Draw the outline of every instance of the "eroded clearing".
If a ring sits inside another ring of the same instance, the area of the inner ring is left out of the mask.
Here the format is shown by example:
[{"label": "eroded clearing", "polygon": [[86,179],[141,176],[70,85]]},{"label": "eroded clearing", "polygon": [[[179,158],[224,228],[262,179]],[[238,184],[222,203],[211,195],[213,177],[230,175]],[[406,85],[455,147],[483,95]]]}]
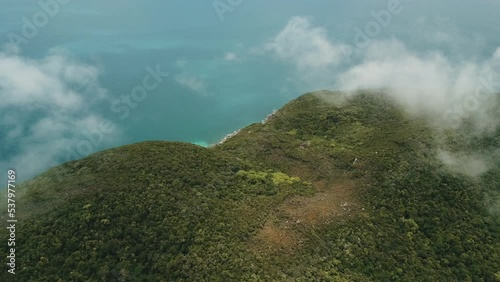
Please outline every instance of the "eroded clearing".
[{"label": "eroded clearing", "polygon": [[344,179],[333,183],[327,183],[324,181],[313,182],[313,186],[317,192],[312,196],[308,197],[302,196],[298,197],[294,197],[280,204],[256,235],[251,241],[251,245],[254,250],[261,251],[292,251],[301,245],[305,240],[299,231],[301,227],[313,228],[320,225],[332,223],[336,218],[348,216],[354,216],[355,212],[361,209],[352,194],[358,180]]}]

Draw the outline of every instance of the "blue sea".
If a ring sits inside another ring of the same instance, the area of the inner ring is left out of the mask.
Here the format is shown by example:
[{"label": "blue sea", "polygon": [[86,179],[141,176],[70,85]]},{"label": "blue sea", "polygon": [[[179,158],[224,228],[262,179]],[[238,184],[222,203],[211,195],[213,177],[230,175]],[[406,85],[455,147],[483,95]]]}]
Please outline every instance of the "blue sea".
[{"label": "blue sea", "polygon": [[[168,140],[189,142],[204,146],[215,143],[229,133],[255,122],[259,122],[275,109],[306,92],[335,86],[326,77],[316,83],[297,79],[298,74],[312,65],[301,62],[299,56],[309,56],[301,51],[300,34],[297,42],[293,42],[281,57],[270,51],[269,45],[295,17],[299,26],[307,20],[306,31],[328,38],[329,42],[356,45],[356,26],[362,30],[374,19],[374,14],[393,5],[403,8],[399,14],[391,14],[390,24],[381,27],[372,40],[397,40],[416,53],[437,49],[452,60],[488,58],[499,46],[500,2],[491,0],[469,1],[396,1],[358,1],[320,0],[316,1],[280,0],[203,1],[115,0],[62,1],[50,0],[33,1],[21,0],[14,1],[0,0],[0,43],[2,56],[32,65],[39,65],[50,60],[50,54],[61,54],[74,64],[90,66],[99,72],[94,81],[105,95],[94,103],[92,90],[80,90],[84,83],[72,89],[83,97],[82,106],[68,109],[79,112],[77,117],[58,107],[57,116],[62,120],[74,120],[63,133],[55,130],[59,123],[49,123],[46,130],[54,131],[52,137],[36,132],[33,125],[50,115],[52,101],[41,108],[19,102],[3,102],[5,97],[20,95],[3,84],[0,70],[0,114],[3,121],[0,125],[0,169],[14,168],[27,179],[55,164],[78,158],[103,149],[148,140]],[[131,95],[133,89],[144,84],[145,77],[152,74],[147,70],[158,69],[165,74],[160,83],[148,91],[144,100],[124,102],[120,99]],[[93,135],[95,128],[81,125],[87,116],[97,116],[112,123],[115,128],[111,134]],[[27,22],[40,24],[36,35],[28,39],[22,34]],[[354,57],[327,74],[332,76],[348,68],[358,60]],[[77,148],[79,141],[95,138],[91,148]],[[21,36],[28,41],[17,45],[18,49],[12,47],[13,36]],[[42,11],[52,12],[45,25]],[[29,84],[31,78],[17,74]],[[1,69],[10,67],[4,59]],[[59,138],[67,138],[54,148]],[[316,63],[321,69],[323,57]],[[78,152],[69,154],[71,148]]]}]

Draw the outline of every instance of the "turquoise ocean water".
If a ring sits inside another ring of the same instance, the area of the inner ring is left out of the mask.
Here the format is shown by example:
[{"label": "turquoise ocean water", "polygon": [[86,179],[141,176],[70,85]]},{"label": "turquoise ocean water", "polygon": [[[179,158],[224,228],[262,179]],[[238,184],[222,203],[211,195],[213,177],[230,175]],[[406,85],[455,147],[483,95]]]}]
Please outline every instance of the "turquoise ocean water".
[{"label": "turquoise ocean water", "polygon": [[[374,17],[369,12],[384,9],[389,1],[301,1],[248,1],[137,1],[127,0],[99,1],[95,0],[83,1],[73,0],[60,5],[60,11],[27,43],[22,45],[19,56],[27,60],[43,59],[54,48],[65,50],[75,60],[97,67],[100,72],[98,80],[101,87],[108,91],[108,99],[92,106],[92,110],[115,123],[122,133],[119,138],[94,146],[93,151],[146,140],[172,140],[190,142],[205,146],[217,142],[228,133],[254,122],[260,122],[266,115],[302,93],[325,86],[302,85],[290,80],[294,73],[290,65],[274,58],[262,50],[262,46],[281,31],[290,19],[297,16],[307,17],[316,26],[324,28],[332,41],[352,43],[355,35],[354,26],[362,27]],[[478,57],[490,55],[500,44],[498,33],[500,4],[496,1],[417,1],[402,1],[406,8],[403,13],[392,19],[391,25],[381,31],[378,37],[384,39],[397,38],[415,50],[424,50],[430,46],[418,36],[413,24],[421,19],[445,21],[445,28],[463,33],[467,36],[480,35],[482,44],[469,47],[464,44],[463,50]],[[130,93],[131,89],[142,83],[147,67],[159,67],[170,75],[156,88],[123,120],[111,108],[112,101]],[[20,33],[23,27],[23,16],[30,20],[41,7],[36,1],[14,1],[0,0],[0,47],[9,42],[8,34],[12,32]],[[15,164],[15,158],[30,147],[17,148],[16,143],[5,139],[9,129],[0,125],[0,161],[2,165]],[[462,56],[447,45],[435,44],[431,47],[439,49],[458,60]],[[48,164],[41,161],[29,174],[35,173],[47,168]],[[32,123],[38,114],[18,111],[18,115],[30,115]],[[227,7],[227,11],[220,17],[215,7]],[[191,89],[178,81],[192,84]]]}]

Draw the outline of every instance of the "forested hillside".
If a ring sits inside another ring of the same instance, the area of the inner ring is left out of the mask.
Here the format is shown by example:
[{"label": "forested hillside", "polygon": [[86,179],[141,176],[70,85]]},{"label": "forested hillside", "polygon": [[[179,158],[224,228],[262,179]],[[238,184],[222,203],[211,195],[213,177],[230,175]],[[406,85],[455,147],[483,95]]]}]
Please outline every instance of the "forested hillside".
[{"label": "forested hillside", "polygon": [[[263,123],[250,125],[222,144],[209,148],[188,144],[168,142],[146,142],[108,150],[56,167],[18,187],[17,267],[15,277],[4,271],[0,274],[0,281],[500,281],[500,129],[476,134],[469,123],[455,130],[434,127],[423,117],[409,116],[382,93],[367,91],[348,98],[342,93],[322,91],[304,95],[290,102]],[[488,156],[488,169],[480,174],[472,175],[439,159],[443,152],[453,155]],[[7,229],[0,232],[2,238],[8,238]],[[6,254],[9,249],[5,243],[2,248]]]}]

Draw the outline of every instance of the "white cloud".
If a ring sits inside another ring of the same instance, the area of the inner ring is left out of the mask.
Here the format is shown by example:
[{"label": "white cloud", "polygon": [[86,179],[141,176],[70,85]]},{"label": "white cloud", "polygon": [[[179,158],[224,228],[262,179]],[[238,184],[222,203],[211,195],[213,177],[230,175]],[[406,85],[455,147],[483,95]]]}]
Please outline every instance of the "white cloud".
[{"label": "white cloud", "polygon": [[449,168],[456,172],[472,177],[476,177],[481,175],[489,170],[492,166],[492,164],[486,161],[487,157],[478,155],[455,154],[450,152],[444,151],[439,151],[437,155],[438,159]]},{"label": "white cloud", "polygon": [[[39,59],[29,59],[13,53],[0,53],[0,127],[6,134],[0,136],[0,141],[5,152],[15,152],[7,158],[0,158],[0,167],[15,167],[24,180],[57,163],[69,160],[67,148],[75,150],[78,142],[85,140],[84,131],[95,129],[95,122],[104,120],[101,116],[94,112],[93,107],[97,103],[103,101],[107,94],[98,84],[98,69],[92,66],[79,63],[59,51],[51,51],[46,57]],[[115,141],[120,132],[116,132],[103,137],[103,141],[93,146],[94,151]],[[80,158],[86,154],[72,155],[72,158]],[[94,124],[88,123],[93,120]]]},{"label": "white cloud", "polygon": [[[343,54],[349,55],[349,51],[344,43],[334,43],[327,38],[325,29],[313,26],[306,18],[296,17],[290,20],[283,30],[278,33],[264,48],[278,59],[289,62],[295,66],[290,83],[301,91],[325,88],[350,92],[361,89],[385,89],[390,96],[410,113],[428,118],[434,124],[445,128],[458,126],[466,119],[472,119],[477,130],[476,134],[493,131],[500,126],[500,121],[494,101],[500,92],[500,47],[488,58],[479,60],[476,56],[467,57],[478,43],[466,44],[470,40],[463,37],[448,19],[435,19],[436,25],[423,18],[416,23],[417,30],[413,34],[424,41],[431,41],[435,44],[458,44],[447,54],[439,50],[413,51],[407,48],[405,44],[396,39],[372,39],[371,44],[357,53],[353,53],[350,61],[341,66]],[[472,175],[479,175],[488,169],[488,163],[482,161],[482,156],[463,156],[459,155],[443,154],[438,155],[442,162],[449,166],[460,161],[467,161],[471,166],[459,167],[470,171]]]},{"label": "white cloud", "polygon": [[175,76],[175,78],[176,82],[182,86],[187,88],[194,92],[195,92],[201,95],[207,95],[206,87],[206,83],[200,78],[196,76],[185,73],[182,73]]},{"label": "white cloud", "polygon": [[[479,107],[487,107],[487,95],[476,95],[484,80],[488,80],[490,84],[479,92],[500,91],[500,47],[489,60],[479,61],[473,58],[454,62],[441,51],[431,50],[424,52],[410,51],[405,44],[396,39],[384,40],[374,40],[358,54],[353,53],[350,61],[351,65],[339,67],[343,60],[343,55],[349,55],[349,49],[345,43],[339,42],[335,43],[327,38],[327,32],[324,28],[313,26],[306,17],[294,17],[287,24],[264,48],[278,59],[294,64],[295,69],[291,79],[297,88],[304,90],[329,88],[337,90],[354,90],[364,88],[386,88],[395,99],[413,113],[431,115],[434,121],[452,123],[456,125],[457,121],[475,115],[481,119],[482,127],[497,126],[498,122],[491,119],[485,121],[484,110]],[[416,26],[420,27],[419,36],[441,42],[452,40],[464,41],[450,20],[445,18],[433,19],[439,27],[430,32],[428,19],[422,18],[417,21]],[[456,116],[460,107],[471,108],[464,115]],[[446,117],[442,114],[446,112],[451,113]]]},{"label": "white cloud", "polygon": [[496,64],[500,64],[500,47],[498,48],[497,48],[493,56],[494,61],[495,59]]},{"label": "white cloud", "polygon": [[[473,59],[454,62],[442,53],[435,51],[428,51],[424,53],[419,53],[408,50],[405,45],[396,40],[374,42],[363,55],[360,63],[335,76],[336,89],[348,90],[365,89],[385,89],[388,94],[407,111],[412,114],[426,117],[431,123],[440,127],[458,127],[465,119],[470,119],[474,123],[475,135],[496,130],[500,125],[496,100],[500,91],[500,73],[496,70],[500,63],[495,54],[488,59],[477,61]],[[462,152],[451,152],[442,151],[437,154],[437,158],[448,167],[457,172],[473,177],[483,174],[492,167],[485,154],[467,155]]]},{"label": "white cloud", "polygon": [[52,53],[40,60],[34,60],[22,57],[18,55],[8,55],[4,53],[0,53],[0,62],[2,67],[0,67],[0,83],[2,103],[0,107],[22,104],[29,107],[45,105],[49,104],[52,106],[69,109],[77,109],[83,102],[83,93],[77,93],[84,88],[87,92],[91,91],[93,95],[97,95],[100,98],[104,97],[104,90],[99,87],[97,82],[98,70],[91,66],[78,63],[73,61],[64,54]]},{"label": "white cloud", "polygon": [[[488,81],[490,77],[496,77],[500,74],[494,71],[496,63],[494,57],[481,62],[470,60],[457,63],[450,61],[444,54],[434,51],[430,51],[424,54],[420,54],[409,50],[398,40],[376,41],[367,49],[362,61],[337,76],[335,80],[337,88],[347,90],[373,88],[387,88],[390,94],[400,103],[406,107],[410,112],[428,115],[438,122],[447,122],[445,114],[447,112],[459,114],[457,108],[463,108],[464,114],[456,119],[482,114],[486,110],[489,98],[494,96],[493,90],[499,91],[499,85],[494,81],[487,87],[483,87],[484,81]],[[483,95],[478,96],[478,89]],[[484,119],[480,122],[486,124]],[[448,122],[454,122],[451,118]]]},{"label": "white cloud", "polygon": [[335,66],[341,63],[349,47],[344,44],[333,44],[327,37],[327,31],[323,28],[313,26],[307,18],[301,17],[294,17],[288,23],[283,30],[278,33],[272,40],[265,45],[265,49],[275,54],[279,59],[291,62],[295,64],[297,68],[303,71],[315,70],[319,68],[326,68]]},{"label": "white cloud", "polygon": [[238,59],[238,57],[235,53],[229,52],[225,54],[224,59],[224,60],[229,61],[233,61]]}]

